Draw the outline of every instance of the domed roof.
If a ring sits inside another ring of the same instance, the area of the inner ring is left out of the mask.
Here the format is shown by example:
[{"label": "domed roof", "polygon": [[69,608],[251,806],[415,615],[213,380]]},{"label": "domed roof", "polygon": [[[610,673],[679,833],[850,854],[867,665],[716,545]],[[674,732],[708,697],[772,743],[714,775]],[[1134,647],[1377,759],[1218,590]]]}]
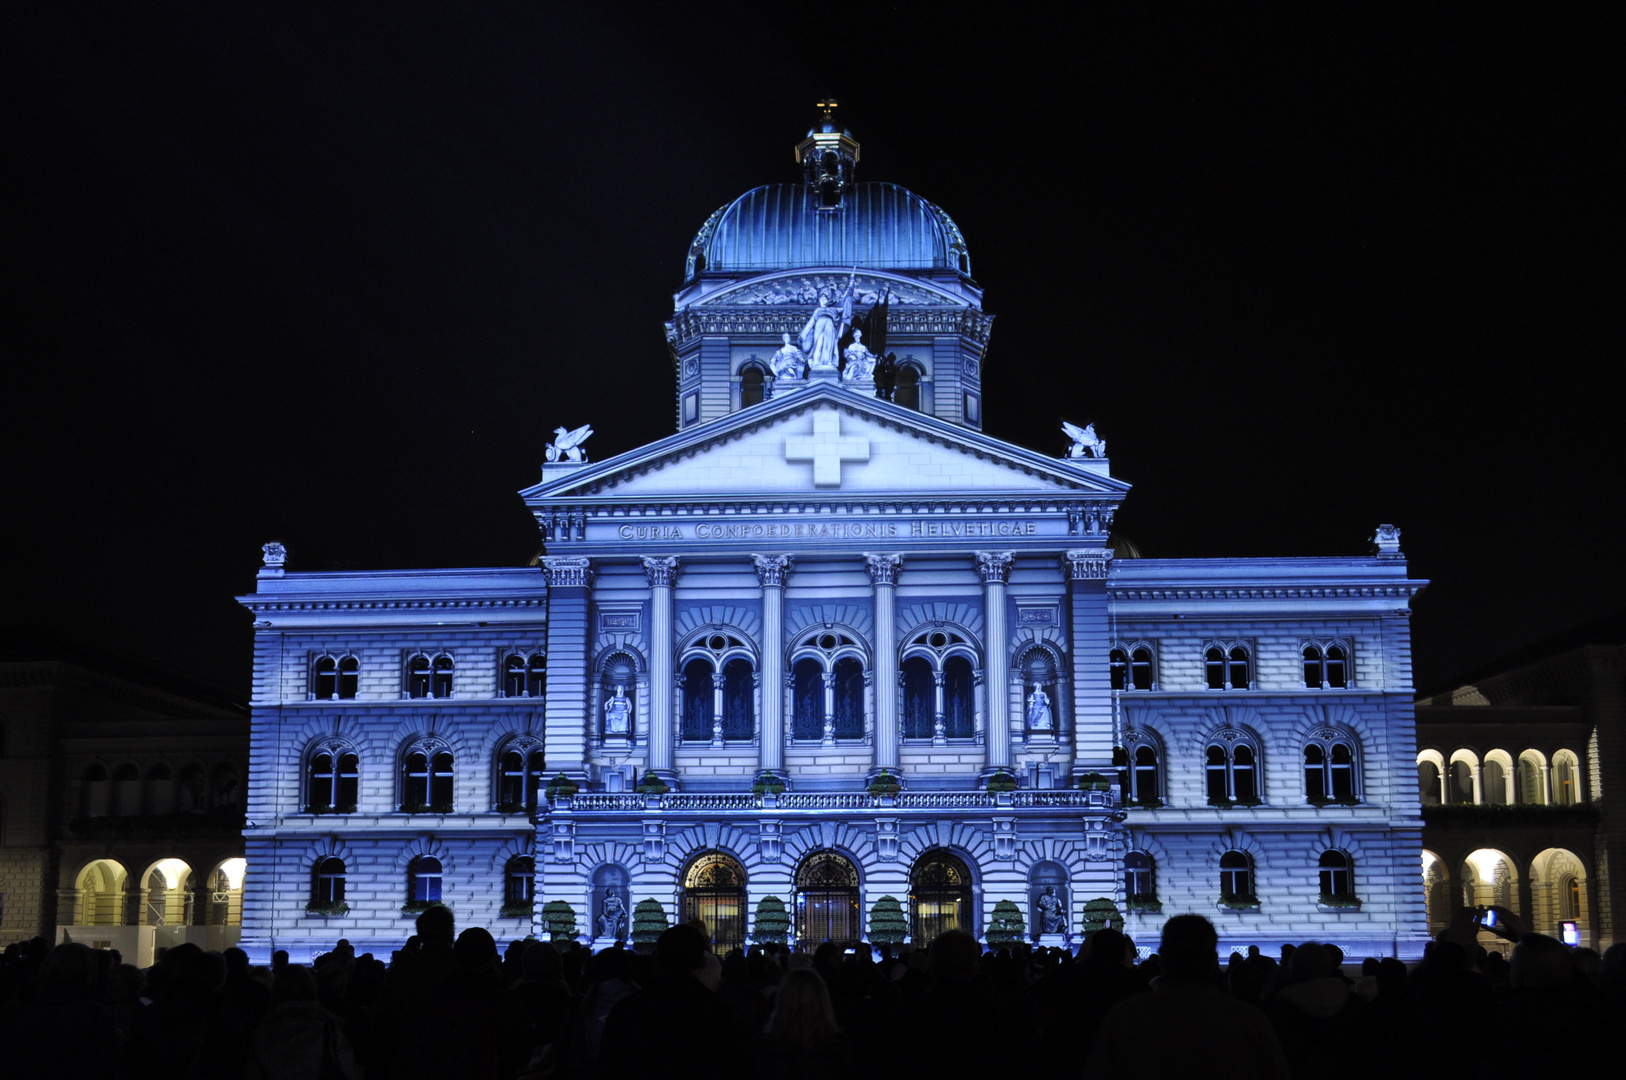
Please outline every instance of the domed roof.
[{"label": "domed roof", "polygon": [[895,270],[952,270],[970,276],[969,255],[961,231],[942,209],[895,183],[866,182],[846,185],[838,207],[821,206],[818,190],[807,184],[774,184],[755,188],[714,213],[696,236],[690,250],[685,277],[691,279],[698,270],[747,273],[809,267],[848,267]]}]

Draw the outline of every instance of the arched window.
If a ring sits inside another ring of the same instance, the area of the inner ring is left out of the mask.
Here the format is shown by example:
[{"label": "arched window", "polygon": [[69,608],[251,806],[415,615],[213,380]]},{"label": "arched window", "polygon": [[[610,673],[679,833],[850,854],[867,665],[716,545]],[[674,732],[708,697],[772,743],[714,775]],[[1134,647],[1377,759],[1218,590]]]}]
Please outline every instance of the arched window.
[{"label": "arched window", "polygon": [[696,638],[683,650],[682,738],[689,741],[749,741],[754,735],[755,666],[748,647],[741,637],[714,627]]},{"label": "arched window", "polygon": [[1330,803],[1355,804],[1358,800],[1355,783],[1355,758],[1353,738],[1337,730],[1325,729],[1313,733],[1304,748],[1304,771],[1306,798],[1310,804],[1319,805]]},{"label": "arched window", "polygon": [[1530,805],[1545,804],[1547,800],[1542,767],[1544,763],[1535,751],[1526,751],[1520,756],[1518,769],[1519,795],[1520,803]]},{"label": "arched window", "polygon": [[208,786],[205,772],[201,765],[192,762],[181,769],[178,782],[180,802],[183,810],[194,813],[204,813],[208,806],[207,797]]},{"label": "arched window", "polygon": [[535,868],[534,859],[529,856],[513,856],[506,862],[505,870],[504,907],[528,906],[534,904],[535,877]]},{"label": "arched window", "polygon": [[1421,805],[1439,805],[1441,801],[1441,776],[1439,768],[1432,760],[1422,759],[1417,764]]},{"label": "arched window", "polygon": [[1220,860],[1220,886],[1222,902],[1244,904],[1257,903],[1254,884],[1253,865],[1251,857],[1244,852],[1233,850],[1224,853]]},{"label": "arched window", "polygon": [[335,812],[353,812],[357,809],[359,782],[359,763],[357,754],[341,744],[330,744],[316,748],[309,757],[306,811],[312,813]]},{"label": "arched window", "polygon": [[921,369],[912,363],[904,362],[898,368],[893,400],[897,404],[917,411],[921,411],[921,390],[922,374]]},{"label": "arched window", "polygon": [[175,808],[175,787],[169,767],[160,763],[149,767],[146,779],[146,813],[157,815],[172,813]]},{"label": "arched window", "polygon": [[360,664],[356,657],[348,655],[341,657],[323,655],[314,660],[312,676],[312,693],[315,698],[324,700],[333,699],[352,699],[356,697]]},{"label": "arched window", "polygon": [[545,759],[540,742],[530,737],[520,737],[506,744],[498,758],[497,810],[505,813],[530,812],[536,809],[544,783]]},{"label": "arched window", "polygon": [[1125,885],[1125,896],[1127,901],[1144,905],[1156,902],[1155,862],[1145,851],[1133,850],[1126,853],[1124,861]]},{"label": "arched window", "polygon": [[1302,649],[1305,688],[1343,689],[1348,686],[1348,648],[1342,642],[1312,642],[1304,645]]},{"label": "arched window", "polygon": [[834,851],[819,851],[806,857],[797,869],[795,877],[795,905],[798,943],[804,946],[816,945],[825,941],[844,942],[859,940],[862,936],[858,872],[850,860]]},{"label": "arched window", "polygon": [[504,658],[503,675],[503,693],[505,697],[542,697],[546,690],[546,656],[541,653],[510,653]]},{"label": "arched window", "polygon": [[1109,653],[1109,664],[1111,688],[1115,690],[1155,690],[1155,668],[1153,648],[1146,642],[1128,643],[1115,643]]},{"label": "arched window", "polygon": [[947,930],[961,929],[974,933],[976,929],[972,901],[972,877],[967,865],[955,855],[940,849],[922,853],[912,869],[910,901],[913,941],[922,945],[930,942]]},{"label": "arched window", "polygon": [[1213,643],[1205,648],[1205,674],[1208,688],[1212,690],[1246,690],[1252,687],[1251,662],[1251,651],[1245,643]]},{"label": "arched window", "polygon": [[759,404],[764,400],[765,376],[764,370],[757,364],[747,364],[741,369],[739,378],[740,408],[742,409]]},{"label": "arched window", "polygon": [[956,627],[939,624],[915,635],[905,644],[902,668],[904,738],[969,739],[975,736],[976,645]]},{"label": "arched window", "polygon": [[1481,786],[1484,803],[1492,805],[1505,805],[1507,801],[1507,773],[1501,760],[1487,756],[1481,767]]},{"label": "arched window", "polygon": [[433,657],[423,654],[415,654],[408,659],[407,668],[408,696],[412,698],[448,698],[452,696],[455,665],[453,658],[445,653]]},{"label": "arched window", "polygon": [[1353,862],[1346,852],[1335,849],[1330,849],[1322,853],[1318,861],[1320,894],[1324,901],[1346,901],[1355,899],[1353,877]]},{"label": "arched window", "polygon": [[851,634],[838,627],[828,627],[807,635],[796,645],[793,655],[793,739],[856,740],[864,736],[866,721],[866,661],[862,648]]},{"label": "arched window", "polygon": [[1261,801],[1258,767],[1258,749],[1251,736],[1233,729],[1219,732],[1209,741],[1205,753],[1208,804],[1221,806],[1233,804],[1256,805]]},{"label": "arched window", "polygon": [[823,670],[817,659],[803,658],[795,663],[793,670],[793,740],[816,740],[822,738],[824,731],[824,687]]},{"label": "arched window", "polygon": [[723,666],[723,736],[725,740],[750,740],[754,734],[754,671],[750,661],[736,656]]},{"label": "arched window", "polygon": [[214,808],[222,808],[239,805],[241,796],[241,787],[235,766],[227,762],[222,762],[213,767],[210,780],[211,804]]},{"label": "arched window", "polygon": [[681,907],[682,921],[701,920],[710,931],[715,951],[722,954],[730,948],[744,945],[746,925],[746,874],[740,863],[730,856],[719,852],[713,852],[701,856],[691,865],[683,880]]},{"label": "arched window", "polygon": [[904,660],[902,667],[903,695],[903,733],[905,738],[933,738],[935,727],[935,681],[931,662],[922,656],[911,656]]},{"label": "arched window", "polygon": [[683,708],[681,728],[683,740],[691,741],[708,741],[712,739],[714,722],[713,707],[714,701],[713,670],[709,660],[697,658],[688,662],[683,669],[683,687],[682,694]]},{"label": "arched window", "polygon": [[1554,754],[1551,770],[1551,775],[1554,803],[1560,805],[1573,805],[1581,802],[1578,762],[1574,754],[1567,750],[1560,750]]},{"label": "arched window", "polygon": [[431,739],[415,744],[403,757],[402,809],[409,813],[430,811],[440,813],[451,813],[453,805],[454,761],[450,750],[436,740]]},{"label": "arched window", "polygon": [[408,903],[426,905],[440,902],[442,898],[442,864],[437,858],[430,856],[420,856],[412,859],[408,869]]},{"label": "arched window", "polygon": [[337,905],[345,902],[346,868],[342,859],[330,856],[319,860],[314,867],[312,897],[312,904]]},{"label": "arched window", "polygon": [[1150,808],[1162,806],[1160,765],[1157,745],[1148,738],[1132,743],[1128,751],[1129,761],[1127,795],[1134,805]]}]

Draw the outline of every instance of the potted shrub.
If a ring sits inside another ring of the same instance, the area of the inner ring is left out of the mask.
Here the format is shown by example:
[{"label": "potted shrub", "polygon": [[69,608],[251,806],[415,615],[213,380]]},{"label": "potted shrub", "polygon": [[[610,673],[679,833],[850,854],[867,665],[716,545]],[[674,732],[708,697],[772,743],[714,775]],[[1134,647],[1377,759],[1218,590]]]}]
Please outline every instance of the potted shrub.
[{"label": "potted shrub", "polygon": [[887,770],[883,769],[869,780],[866,790],[871,796],[884,797],[894,796],[901,791],[901,782]]},{"label": "potted shrub", "polygon": [[1078,788],[1083,791],[1109,791],[1111,787],[1111,781],[1096,771],[1091,771],[1081,776],[1078,782]]},{"label": "potted shrub", "polygon": [[1141,893],[1126,897],[1124,906],[1125,910],[1130,911],[1149,913],[1159,913],[1162,909],[1161,903],[1153,893]]},{"label": "potted shrub", "polygon": [[1120,928],[1124,925],[1121,913],[1113,901],[1104,897],[1099,897],[1086,902],[1083,908],[1081,930],[1085,934],[1109,927]]},{"label": "potted shrub", "polygon": [[986,934],[987,944],[991,947],[1012,946],[1022,942],[1025,931],[1024,921],[1019,908],[1012,900],[1001,900],[996,903]]},{"label": "potted shrub", "polygon": [[869,937],[872,943],[900,944],[906,939],[908,932],[908,925],[898,900],[889,894],[879,898],[872,907],[869,919]]},{"label": "potted shrub", "polygon": [[551,801],[570,798],[579,791],[579,785],[561,772],[549,784],[545,793],[547,798]]},{"label": "potted shrub", "polygon": [[636,788],[637,793],[647,796],[659,796],[670,792],[670,786],[660,777],[651,771],[645,771]]},{"label": "potted shrub", "polygon": [[1126,806],[1130,808],[1138,808],[1152,810],[1162,808],[1165,804],[1161,798],[1154,796],[1147,796],[1137,800],[1130,800],[1126,802]]},{"label": "potted shrub", "polygon": [[772,773],[765,772],[758,775],[752,784],[752,793],[758,796],[771,795],[776,796],[784,792],[787,786],[783,778]]},{"label": "potted shrub", "polygon": [[641,951],[648,951],[652,949],[660,935],[669,927],[662,905],[654,899],[639,900],[634,909],[631,934],[631,940],[635,948]]},{"label": "potted shrub", "polygon": [[567,902],[555,900],[545,903],[542,912],[542,919],[551,941],[556,944],[567,943],[576,940],[577,934],[575,910]]},{"label": "potted shrub", "polygon": [[534,912],[534,900],[513,900],[504,902],[500,909],[500,916],[505,917],[517,917],[530,918]]},{"label": "potted shrub", "polygon": [[1233,910],[1250,910],[1260,908],[1260,903],[1256,895],[1246,894],[1222,893],[1220,900],[1220,906]]},{"label": "potted shrub", "polygon": [[1002,770],[993,774],[987,781],[986,790],[992,794],[1013,792],[1019,787],[1014,776],[1008,772]]},{"label": "potted shrub", "polygon": [[759,901],[752,927],[752,940],[759,943],[775,942],[782,943],[786,941],[791,919],[780,897],[769,895]]},{"label": "potted shrub", "polygon": [[1352,909],[1359,909],[1363,902],[1356,896],[1344,894],[1333,894],[1321,893],[1318,898],[1318,902],[1322,907]]},{"label": "potted shrub", "polygon": [[414,916],[430,908],[446,906],[440,901],[436,900],[407,900],[402,907],[402,915],[407,916]]}]

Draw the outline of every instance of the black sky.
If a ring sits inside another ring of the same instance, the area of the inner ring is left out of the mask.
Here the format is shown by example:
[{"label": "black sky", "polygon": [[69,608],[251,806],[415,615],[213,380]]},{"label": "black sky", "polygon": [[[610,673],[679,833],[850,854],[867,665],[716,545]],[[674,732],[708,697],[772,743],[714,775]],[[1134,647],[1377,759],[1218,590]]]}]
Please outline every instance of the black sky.
[{"label": "black sky", "polygon": [[1536,636],[1622,607],[1619,402],[1623,87],[1619,6],[1181,8],[1130,6],[1019,18],[1003,7],[750,5],[178,5],[156,12],[56,1],[5,15],[4,244],[8,275],[0,620],[49,623],[247,693],[250,621],[232,597],[251,588],[262,541],[283,538],[298,569],[523,564],[539,544],[515,491],[534,480],[552,428],[592,422],[599,459],[671,432],[671,373],[661,331],[691,236],[712,210],[755,184],[795,179],[790,151],[827,92],[864,147],[860,178],[898,181],[946,207],[962,227],[996,324],[985,369],[987,430],[1059,454],[1059,419],[1097,422],[1117,473],[1136,485],[1118,524],[1151,556],[1360,554],[1378,521],[1401,524],[1413,574],[1435,582],[1415,603],[1417,681],[1424,688]]}]

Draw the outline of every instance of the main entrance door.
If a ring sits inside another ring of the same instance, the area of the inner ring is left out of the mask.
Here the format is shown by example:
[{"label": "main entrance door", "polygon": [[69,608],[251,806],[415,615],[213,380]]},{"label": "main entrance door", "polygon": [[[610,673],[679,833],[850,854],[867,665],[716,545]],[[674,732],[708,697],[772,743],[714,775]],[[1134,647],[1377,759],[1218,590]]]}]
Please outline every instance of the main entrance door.
[{"label": "main entrance door", "polygon": [[722,953],[735,946],[744,947],[746,934],[746,876],[742,866],[733,858],[719,851],[700,856],[691,866],[685,877],[681,901],[682,921],[699,919],[705,923],[717,952]]},{"label": "main entrance door", "polygon": [[811,947],[827,940],[835,942],[858,941],[862,935],[858,871],[847,858],[834,851],[815,852],[803,860],[796,873],[796,924],[798,941]]}]

